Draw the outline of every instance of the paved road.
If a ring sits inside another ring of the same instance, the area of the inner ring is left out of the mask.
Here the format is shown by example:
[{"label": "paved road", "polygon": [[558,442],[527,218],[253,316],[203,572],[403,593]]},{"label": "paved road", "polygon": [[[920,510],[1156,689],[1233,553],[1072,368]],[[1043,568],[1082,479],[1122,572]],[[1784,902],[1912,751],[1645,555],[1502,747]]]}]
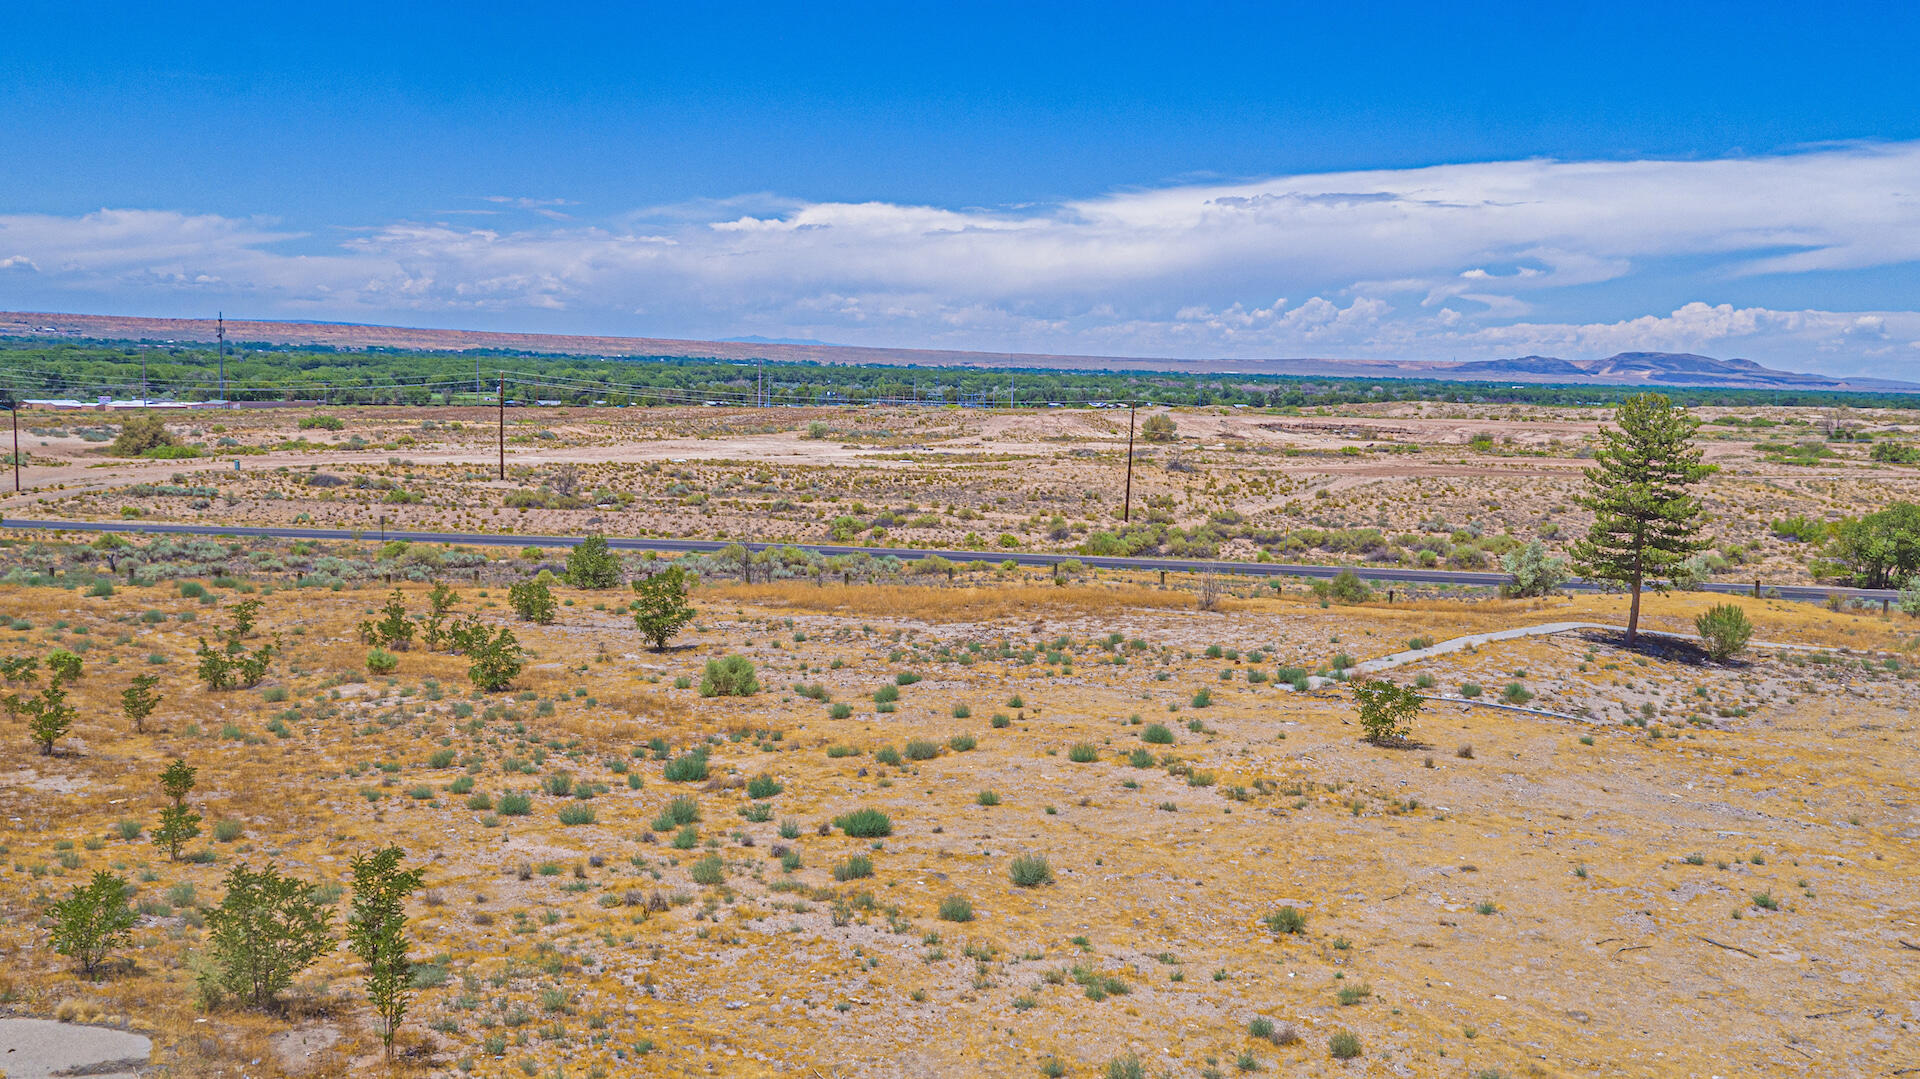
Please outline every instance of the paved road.
[{"label": "paved road", "polygon": [[[1146,571],[1236,574],[1249,576],[1330,578],[1349,567],[1365,579],[1387,583],[1432,584],[1495,588],[1509,582],[1505,573],[1376,566],[1340,566],[1022,552],[897,548],[774,542],[743,543],[750,551],[791,546],[825,555],[864,555],[912,560],[936,555],[958,562],[986,559],[1048,568],[1071,559],[1092,567]],[[323,540],[378,539],[467,545],[565,547],[577,544],[584,537],[518,534],[417,531],[396,529],[355,531],[296,527],[253,527],[139,521],[76,521],[0,518],[0,527],[18,529],[261,537]],[[1823,603],[1831,593],[1879,601],[1898,599],[1896,591],[1801,585],[1765,586],[1782,599]],[[727,541],[608,537],[609,546],[614,549],[709,553],[731,546]],[[1702,586],[1702,590],[1732,594],[1751,594],[1753,585],[1715,582]],[[1564,585],[1569,590],[1597,591],[1597,584],[1575,579]]]}]

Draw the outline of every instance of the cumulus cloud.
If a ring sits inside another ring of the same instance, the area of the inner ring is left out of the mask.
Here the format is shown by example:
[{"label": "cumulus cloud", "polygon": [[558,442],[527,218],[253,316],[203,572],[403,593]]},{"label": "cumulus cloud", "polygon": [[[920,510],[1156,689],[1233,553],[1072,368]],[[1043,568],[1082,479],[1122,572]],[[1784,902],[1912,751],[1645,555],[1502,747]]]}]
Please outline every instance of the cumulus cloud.
[{"label": "cumulus cloud", "polygon": [[[1832,146],[1796,153],[1702,161],[1510,161],[1170,185],[1021,208],[950,208],[881,202],[801,202],[763,193],[642,207],[592,223],[567,216],[568,199],[485,196],[488,205],[547,217],[520,227],[482,227],[479,222],[401,221],[309,234],[268,221],[148,210],[104,210],[80,216],[0,215],[0,250],[50,288],[152,304],[149,295],[244,297],[258,314],[329,312],[339,317],[398,318],[425,311],[562,311],[583,330],[726,336],[749,332],[890,344],[1184,356],[1369,355],[1411,358],[1668,348],[1883,369],[1920,360],[1914,312],[1795,310],[1689,301],[1736,296],[1753,279],[1840,271],[1883,273],[1920,260],[1920,143]],[[1652,314],[1619,320],[1545,321],[1540,311],[1576,311],[1604,288],[1634,289],[1637,297],[1680,289]]]}]

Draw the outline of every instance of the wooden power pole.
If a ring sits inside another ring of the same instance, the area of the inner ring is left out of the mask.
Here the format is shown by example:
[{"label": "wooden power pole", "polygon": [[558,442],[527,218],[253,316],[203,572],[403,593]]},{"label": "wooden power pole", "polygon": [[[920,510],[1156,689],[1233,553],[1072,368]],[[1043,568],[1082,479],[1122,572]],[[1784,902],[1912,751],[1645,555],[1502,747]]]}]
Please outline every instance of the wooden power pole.
[{"label": "wooden power pole", "polygon": [[500,480],[505,480],[504,457],[504,409],[505,405],[504,390],[504,373],[500,373],[499,377],[497,398],[498,410],[498,434],[499,476]]},{"label": "wooden power pole", "polygon": [[1131,486],[1131,479],[1133,468],[1134,445],[1136,412],[1136,406],[1129,404],[1129,428],[1125,491],[1123,509],[1123,524],[1130,522]]}]

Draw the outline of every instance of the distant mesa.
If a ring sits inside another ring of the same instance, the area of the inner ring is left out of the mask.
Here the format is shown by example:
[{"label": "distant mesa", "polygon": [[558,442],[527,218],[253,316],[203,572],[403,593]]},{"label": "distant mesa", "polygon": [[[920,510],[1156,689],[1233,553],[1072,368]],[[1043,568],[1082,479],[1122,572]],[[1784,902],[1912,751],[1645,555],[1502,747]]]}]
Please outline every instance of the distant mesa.
[{"label": "distant mesa", "polygon": [[[1574,385],[1651,386],[1876,392],[1920,392],[1920,383],[1856,376],[1831,376],[1776,370],[1747,359],[1720,359],[1688,353],[1624,352],[1603,359],[1577,360],[1535,355],[1485,361],[1439,362],[1336,358],[1206,359],[1063,355],[850,346],[803,340],[746,337],[715,341],[411,328],[330,322],[228,320],[228,341],[286,346],[431,351],[476,351],[642,358],[680,358],[832,364],[1012,369],[1171,372],[1190,374],[1305,376],[1333,378],[1391,378]],[[212,343],[214,321],[0,311],[0,336],[69,338],[160,343]]]}]

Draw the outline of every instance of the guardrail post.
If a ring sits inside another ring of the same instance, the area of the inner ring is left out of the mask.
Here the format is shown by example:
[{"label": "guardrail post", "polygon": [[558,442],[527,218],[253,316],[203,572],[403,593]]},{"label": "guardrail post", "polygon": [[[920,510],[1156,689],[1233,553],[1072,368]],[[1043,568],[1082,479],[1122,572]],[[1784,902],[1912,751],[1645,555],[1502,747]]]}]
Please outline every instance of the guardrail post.
[{"label": "guardrail post", "polygon": [[1761,597],[1761,580],[1757,577],[1754,582],[1753,593],[1753,598],[1757,599]]}]

